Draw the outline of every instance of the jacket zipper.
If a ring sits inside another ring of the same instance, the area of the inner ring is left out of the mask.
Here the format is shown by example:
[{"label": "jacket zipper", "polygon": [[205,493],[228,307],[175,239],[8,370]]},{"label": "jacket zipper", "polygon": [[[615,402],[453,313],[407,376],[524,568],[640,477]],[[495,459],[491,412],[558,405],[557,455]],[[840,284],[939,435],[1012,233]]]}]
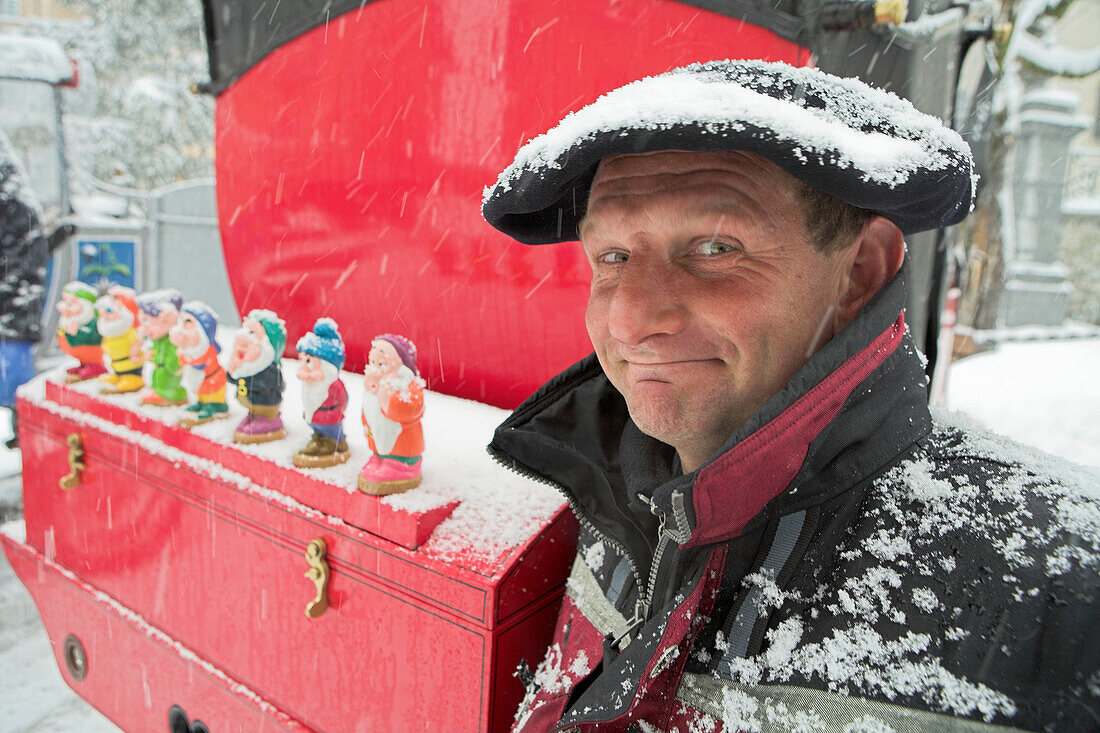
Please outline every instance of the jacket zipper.
[{"label": "jacket zipper", "polygon": [[672,493],[672,514],[677,526],[675,530],[666,529],[667,514],[659,509],[652,499],[648,499],[651,511],[659,519],[658,542],[653,555],[648,581],[644,589],[639,585],[639,598],[636,602],[634,616],[614,633],[613,643],[621,649],[630,643],[630,635],[649,619],[653,604],[663,557],[670,541],[686,542],[691,532],[684,505],[683,492],[678,490]]},{"label": "jacket zipper", "polygon": [[585,528],[601,541],[606,542],[626,558],[639,591],[633,614],[621,627],[612,631],[612,644],[621,649],[630,644],[632,633],[649,619],[662,559],[670,540],[687,541],[691,532],[684,505],[683,491],[674,491],[671,497],[673,514],[677,526],[675,530],[666,529],[667,515],[649,498],[651,512],[659,518],[658,536],[647,583],[643,587],[641,574],[632,555],[623,544],[603,532],[585,514],[565,487],[525,467],[513,460],[507,461],[490,448],[486,448],[489,454],[497,464],[515,473],[535,482],[552,487],[565,498],[571,510]]},{"label": "jacket zipper", "polygon": [[581,509],[572,496],[562,485],[543,476],[514,461],[507,461],[490,448],[487,448],[487,452],[497,464],[512,472],[538,483],[552,487],[565,498],[573,514],[584,527],[601,541],[606,542],[618,551],[622,556],[626,558],[637,585],[641,588],[641,576],[634,558],[624,545],[597,528]]}]

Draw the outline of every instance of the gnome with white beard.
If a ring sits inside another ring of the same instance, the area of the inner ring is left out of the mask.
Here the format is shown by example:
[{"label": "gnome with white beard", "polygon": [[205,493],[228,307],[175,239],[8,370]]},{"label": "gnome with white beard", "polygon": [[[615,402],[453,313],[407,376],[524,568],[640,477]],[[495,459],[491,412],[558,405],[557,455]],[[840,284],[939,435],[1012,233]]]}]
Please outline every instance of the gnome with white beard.
[{"label": "gnome with white beard", "polygon": [[299,467],[329,467],[347,462],[350,454],[343,428],[343,420],[348,400],[347,391],[339,375],[345,360],[345,348],[336,323],[332,319],[322,318],[317,321],[312,331],[301,338],[296,345],[301,363],[297,375],[302,384],[301,396],[304,416],[314,433],[307,445],[293,456],[293,464]]},{"label": "gnome with white beard", "polygon": [[280,439],[286,435],[280,412],[285,383],[281,367],[281,356],[286,343],[286,329],[284,321],[270,310],[256,309],[249,312],[236,334],[228,366],[229,377],[236,387],[237,399],[249,412],[234,431],[234,441],[240,443],[262,443]]},{"label": "gnome with white beard", "polygon": [[190,402],[186,410],[195,414],[179,421],[178,426],[188,429],[200,424],[227,416],[228,408],[225,398],[226,386],[226,373],[218,360],[219,346],[216,341],[217,316],[210,307],[199,301],[189,301],[183,304],[178,323],[169,330],[169,340],[176,346],[177,354],[182,368],[181,381]]},{"label": "gnome with white beard", "polygon": [[363,421],[372,456],[362,470],[358,480],[359,489],[371,495],[388,495],[410,490],[420,484],[424,442],[421,420],[423,413],[423,382],[418,375],[416,346],[400,335],[384,334],[373,339],[364,374]]},{"label": "gnome with white beard", "polygon": [[80,281],[72,281],[63,286],[61,298],[56,307],[59,313],[58,344],[62,351],[78,360],[78,365],[67,369],[66,381],[70,383],[78,382],[104,374],[107,370],[103,363],[102,338],[98,330],[95,305],[98,296],[94,288]]},{"label": "gnome with white beard", "polygon": [[108,360],[108,372],[99,377],[102,383],[101,394],[118,394],[138,391],[144,387],[142,372],[144,362],[139,335],[136,330],[138,313],[134,290],[115,285],[96,301],[97,328],[102,337],[101,346]]}]

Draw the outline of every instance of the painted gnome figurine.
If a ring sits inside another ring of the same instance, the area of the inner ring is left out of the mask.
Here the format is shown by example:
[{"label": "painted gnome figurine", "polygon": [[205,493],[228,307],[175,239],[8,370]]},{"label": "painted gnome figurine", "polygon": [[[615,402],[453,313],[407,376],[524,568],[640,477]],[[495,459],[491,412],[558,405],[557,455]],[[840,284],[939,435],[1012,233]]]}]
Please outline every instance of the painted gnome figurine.
[{"label": "painted gnome figurine", "polygon": [[101,345],[104,353],[109,361],[108,372],[100,377],[102,394],[118,394],[139,391],[144,385],[142,374],[144,359],[140,349],[140,340],[136,330],[138,309],[133,290],[119,286],[114,286],[96,301],[97,327],[102,337]]},{"label": "painted gnome figurine", "polygon": [[148,384],[141,397],[142,403],[159,406],[181,405],[187,403],[187,394],[181,383],[181,367],[175,346],[169,339],[169,331],[178,322],[183,302],[182,296],[176,289],[164,289],[143,294],[138,297],[139,317],[138,333],[150,343],[145,355],[154,365]]},{"label": "painted gnome figurine", "polygon": [[364,374],[366,391],[363,396],[363,421],[372,456],[359,474],[358,485],[363,492],[375,495],[389,495],[409,490],[419,485],[424,444],[421,420],[423,413],[423,382],[418,375],[415,344],[400,335],[383,334],[373,340]]},{"label": "painted gnome figurine", "polygon": [[179,360],[182,367],[181,382],[192,402],[185,410],[196,414],[178,421],[179,426],[188,429],[202,423],[227,416],[228,408],[225,398],[226,384],[226,373],[220,364],[217,357],[220,348],[215,339],[217,323],[217,317],[214,311],[201,301],[189,301],[183,304],[179,320],[169,331],[169,339],[176,347]]},{"label": "painted gnome figurine", "polygon": [[279,413],[285,386],[281,366],[281,356],[286,343],[287,332],[284,321],[269,310],[255,309],[248,313],[235,335],[233,348],[228,365],[229,377],[236,387],[237,399],[249,412],[235,430],[234,441],[240,443],[262,443],[284,438],[286,433]]},{"label": "painted gnome figurine", "polygon": [[79,365],[67,369],[66,381],[70,383],[86,380],[104,374],[107,370],[103,363],[103,354],[101,346],[101,336],[98,330],[95,305],[98,296],[94,288],[80,281],[72,281],[63,286],[61,299],[56,306],[59,313],[58,346],[65,353],[77,359]]},{"label": "painted gnome figurine", "polygon": [[339,375],[345,360],[345,348],[335,320],[321,317],[315,324],[312,331],[304,335],[296,344],[301,363],[297,376],[302,383],[302,397],[303,414],[313,431],[312,437],[307,445],[293,456],[293,464],[299,467],[324,467],[342,464],[348,460],[350,453],[343,429],[343,420],[348,400],[347,391]]}]

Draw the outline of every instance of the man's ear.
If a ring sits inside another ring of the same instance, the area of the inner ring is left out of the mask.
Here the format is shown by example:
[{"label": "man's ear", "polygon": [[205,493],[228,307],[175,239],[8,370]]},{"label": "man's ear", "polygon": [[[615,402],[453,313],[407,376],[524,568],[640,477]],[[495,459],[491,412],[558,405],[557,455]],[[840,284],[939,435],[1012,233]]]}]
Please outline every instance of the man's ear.
[{"label": "man's ear", "polygon": [[876,293],[880,291],[899,271],[903,262],[905,249],[902,232],[892,221],[877,215],[869,220],[844,257],[849,260],[846,292],[841,293],[837,313],[839,325],[843,326],[850,322]]}]

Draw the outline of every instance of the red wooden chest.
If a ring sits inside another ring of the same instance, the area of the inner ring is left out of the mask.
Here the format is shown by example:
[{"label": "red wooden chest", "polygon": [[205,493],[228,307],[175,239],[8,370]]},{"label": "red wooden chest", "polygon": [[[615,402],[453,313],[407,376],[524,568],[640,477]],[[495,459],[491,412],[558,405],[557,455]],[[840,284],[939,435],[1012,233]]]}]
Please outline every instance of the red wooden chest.
[{"label": "red wooden chest", "polygon": [[[534,667],[545,649],[574,549],[576,523],[556,492],[494,466],[483,450],[501,410],[433,393],[426,395],[424,485],[410,493],[381,499],[355,491],[355,474],[369,455],[362,435],[351,431],[352,461],[334,469],[296,469],[289,457],[308,437],[308,426],[295,426],[292,399],[283,404],[290,437],[264,446],[236,446],[229,441],[243,408],[231,403],[231,418],[184,431],[174,425],[176,408],[141,407],[136,396],[100,396],[95,384],[66,385],[47,375],[22,390],[19,405],[24,463],[25,525],[6,525],[3,546],[16,572],[36,599],[64,678],[80,695],[127,731],[169,731],[169,715],[200,721],[212,732],[273,730],[386,731],[482,731],[507,729],[523,689],[515,671],[524,661]],[[355,388],[348,415],[357,414]]]}]

